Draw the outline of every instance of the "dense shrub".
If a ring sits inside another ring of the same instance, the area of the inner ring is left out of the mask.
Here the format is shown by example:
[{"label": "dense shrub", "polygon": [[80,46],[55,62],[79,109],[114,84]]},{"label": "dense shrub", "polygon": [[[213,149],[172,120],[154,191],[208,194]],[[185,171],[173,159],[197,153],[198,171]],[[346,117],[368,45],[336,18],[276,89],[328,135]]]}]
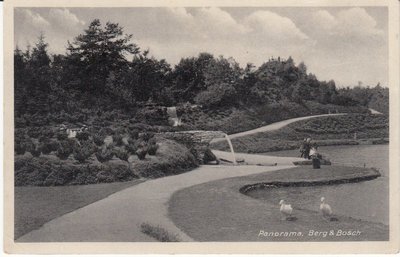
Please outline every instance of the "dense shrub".
[{"label": "dense shrub", "polygon": [[27,129],[27,133],[29,137],[34,138],[39,138],[39,137],[41,134],[40,130],[36,127],[29,127],[31,128]]},{"label": "dense shrub", "polygon": [[151,143],[150,145],[149,143],[148,150],[148,154],[151,155],[156,155],[157,149],[158,149],[158,145],[155,143]]},{"label": "dense shrub", "polygon": [[137,128],[133,127],[134,128],[129,128],[129,134],[130,138],[134,139],[138,139],[139,137],[139,130]]},{"label": "dense shrub", "polygon": [[55,165],[51,163],[46,160],[39,158],[15,158],[15,173],[14,182],[15,186],[24,186],[28,185],[39,186],[43,186],[46,179],[49,174],[58,169]]},{"label": "dense shrub", "polygon": [[33,139],[28,138],[30,139],[25,139],[23,142],[23,143],[25,146],[25,148],[27,152],[31,152],[35,150],[36,146],[32,140]]},{"label": "dense shrub", "polygon": [[64,140],[60,142],[59,147],[57,150],[56,154],[61,160],[65,160],[73,153],[74,149],[70,142],[68,140]]},{"label": "dense shrub", "polygon": [[114,181],[125,181],[130,180],[134,178],[137,178],[137,175],[136,175],[132,172],[128,166],[120,165],[117,166],[110,169],[110,172],[113,176]]},{"label": "dense shrub", "polygon": [[49,147],[51,152],[54,152],[58,150],[60,144],[59,141],[55,140],[51,140],[49,143],[48,147]]},{"label": "dense shrub", "polygon": [[93,153],[93,152],[92,148],[88,145],[84,145],[82,148],[74,150],[74,152],[73,154],[75,159],[79,161],[80,163],[84,163]]},{"label": "dense shrub", "polygon": [[67,133],[65,132],[67,131],[59,131],[57,134],[57,139],[61,141],[67,139],[68,137]]},{"label": "dense shrub", "polygon": [[131,125],[129,125],[130,134],[131,133],[135,133],[133,132],[137,131],[139,135],[139,132],[144,131],[150,131],[152,127],[153,126],[143,123],[138,123],[135,119]]},{"label": "dense shrub", "polygon": [[39,147],[41,152],[44,154],[48,154],[53,151],[53,146],[51,141],[49,140],[44,140],[46,141],[42,141]]},{"label": "dense shrub", "polygon": [[26,144],[20,140],[15,140],[14,144],[14,148],[15,154],[22,155],[26,152]]},{"label": "dense shrub", "polygon": [[46,126],[47,127],[42,127],[40,130],[40,134],[46,138],[50,139],[51,138],[53,137],[55,133],[54,132],[50,127]]},{"label": "dense shrub", "polygon": [[143,132],[139,134],[139,138],[145,141],[146,142],[147,142],[152,138],[154,137],[154,133],[152,132]]},{"label": "dense shrub", "polygon": [[144,160],[148,150],[146,147],[143,147],[139,148],[136,152],[136,154],[140,160]]},{"label": "dense shrub", "polygon": [[41,149],[37,146],[34,147],[34,148],[30,150],[30,154],[31,153],[33,157],[39,157],[41,153]]},{"label": "dense shrub", "polygon": [[104,143],[105,136],[101,134],[98,133],[93,135],[93,139],[94,143],[98,146],[102,146]]},{"label": "dense shrub", "polygon": [[129,154],[127,150],[120,148],[122,149],[116,149],[114,152],[115,156],[124,161],[128,161],[129,157]]},{"label": "dense shrub", "polygon": [[113,142],[115,142],[117,146],[121,146],[123,143],[122,138],[123,140],[123,138],[121,134],[117,133],[118,134],[114,134],[113,137]]},{"label": "dense shrub", "polygon": [[95,154],[98,160],[99,161],[103,163],[104,162],[108,161],[112,159],[114,155],[113,151],[108,147],[107,148],[99,149]]},{"label": "dense shrub", "polygon": [[65,141],[72,149],[74,151],[79,149],[80,147],[81,149],[81,144],[79,142],[76,138],[67,138]]},{"label": "dense shrub", "polygon": [[76,135],[76,140],[77,138],[80,142],[85,141],[89,139],[89,133],[86,131],[81,131],[83,132],[78,132]]},{"label": "dense shrub", "polygon": [[114,133],[112,129],[109,127],[103,127],[99,132],[99,134],[104,135],[102,136],[110,135]]},{"label": "dense shrub", "polygon": [[130,171],[128,167],[114,167],[112,170],[109,166],[85,164],[87,165],[67,165],[60,163],[50,163],[46,160],[39,159],[35,159],[31,161],[22,161],[20,160],[16,162],[16,167],[15,186],[21,186],[28,185],[45,186],[76,185],[102,183],[106,183],[118,181],[126,181],[137,177],[136,175]]},{"label": "dense shrub", "polygon": [[166,109],[160,107],[154,106],[156,107],[146,107],[142,108],[139,112],[136,113],[135,119],[143,122],[150,125],[168,125],[168,116],[166,110]]},{"label": "dense shrub", "polygon": [[225,105],[231,105],[236,103],[237,96],[237,92],[234,87],[234,86],[228,83],[223,83],[219,84],[215,84],[208,87],[207,90],[201,92],[194,98],[195,102],[201,105],[208,107],[217,107]]},{"label": "dense shrub", "polygon": [[[323,117],[299,122],[289,125],[289,128],[294,129],[297,135],[301,137],[308,135],[312,135],[319,138],[320,136],[328,138],[330,134],[338,135],[342,135],[341,138],[346,137],[352,137],[356,132],[359,138],[368,138],[388,136],[388,132],[389,126],[387,117],[383,115],[354,114],[349,114],[351,115]],[[386,135],[382,135],[383,131]]]},{"label": "dense shrub", "polygon": [[137,140],[130,138],[128,140],[128,145],[126,147],[127,151],[132,154],[135,154],[138,149],[138,145]]}]

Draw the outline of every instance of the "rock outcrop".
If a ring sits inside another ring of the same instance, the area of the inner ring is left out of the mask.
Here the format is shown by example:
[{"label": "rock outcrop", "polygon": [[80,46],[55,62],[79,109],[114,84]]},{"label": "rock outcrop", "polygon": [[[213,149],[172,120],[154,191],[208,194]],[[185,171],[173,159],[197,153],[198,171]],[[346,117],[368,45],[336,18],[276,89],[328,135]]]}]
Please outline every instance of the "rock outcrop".
[{"label": "rock outcrop", "polygon": [[196,158],[199,164],[204,164],[204,155],[209,147],[211,141],[215,138],[225,137],[225,133],[218,131],[208,131],[197,130],[193,131],[186,131],[172,132],[158,133],[155,137],[160,137],[168,139],[173,140],[187,147]]}]

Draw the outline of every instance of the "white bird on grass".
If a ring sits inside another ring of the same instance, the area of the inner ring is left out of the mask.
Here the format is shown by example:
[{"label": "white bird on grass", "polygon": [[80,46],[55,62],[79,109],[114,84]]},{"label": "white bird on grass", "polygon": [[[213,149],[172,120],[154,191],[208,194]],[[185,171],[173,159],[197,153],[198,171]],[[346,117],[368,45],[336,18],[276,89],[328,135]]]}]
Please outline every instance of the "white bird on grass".
[{"label": "white bird on grass", "polygon": [[280,219],[283,220],[287,220],[290,216],[291,218],[291,216],[293,209],[290,204],[285,204],[285,201],[283,200],[281,200],[279,204],[280,204],[280,208],[281,218],[282,216],[283,214],[285,217],[286,218],[282,218]]},{"label": "white bird on grass", "polygon": [[321,197],[321,201],[320,208],[321,213],[324,218],[330,218],[332,214],[333,213],[331,208],[329,204],[325,203],[325,198],[323,197]]}]

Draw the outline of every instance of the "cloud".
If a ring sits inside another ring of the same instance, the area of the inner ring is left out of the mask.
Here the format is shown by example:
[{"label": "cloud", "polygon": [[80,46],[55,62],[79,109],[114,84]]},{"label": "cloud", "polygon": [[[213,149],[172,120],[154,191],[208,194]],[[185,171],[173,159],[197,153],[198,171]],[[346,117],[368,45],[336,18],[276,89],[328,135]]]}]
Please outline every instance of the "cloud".
[{"label": "cloud", "polygon": [[319,10],[313,13],[307,24],[310,28],[310,35],[317,39],[320,44],[332,48],[337,48],[354,46],[356,49],[366,45],[370,46],[372,44],[378,45],[385,41],[383,36],[384,32],[376,27],[377,23],[373,17],[367,13],[365,9],[357,7],[339,11],[335,16],[325,10]]},{"label": "cloud", "polygon": [[[153,18],[157,19],[157,23],[154,23],[154,19],[146,20],[144,24],[148,29],[159,32],[153,34],[155,40],[158,40],[163,42],[173,40],[179,36],[181,40],[187,41],[192,40],[202,40],[224,38],[234,38],[244,34],[246,29],[243,25],[236,22],[229,13],[218,8],[213,7],[209,8],[197,8],[191,12],[184,8],[162,8],[155,10],[155,14]],[[158,24],[165,24],[162,30],[159,31]]]},{"label": "cloud", "polygon": [[319,10],[315,12],[314,12],[311,17],[312,21],[312,24],[318,24],[322,30],[326,31],[330,31],[331,30],[335,27],[337,26],[337,22],[334,16],[327,11],[325,10]]},{"label": "cloud", "polygon": [[[228,55],[228,53],[243,52],[255,51],[256,48],[261,52],[260,48],[268,48],[268,53],[273,55],[290,53],[289,48],[298,47],[305,44],[312,45],[314,42],[303,32],[297,27],[291,19],[279,15],[270,11],[257,11],[245,16],[241,19],[235,19],[228,11],[215,7],[209,8],[169,8],[157,9],[150,19],[147,18],[140,26],[146,28],[147,32],[152,31],[152,33],[146,33],[147,41],[154,44],[149,45],[150,49],[161,49],[160,44],[164,44],[183,45],[180,49],[189,46],[196,50],[202,46],[201,48],[210,51],[216,50],[221,50],[220,54]],[[164,24],[160,30],[159,24]],[[239,48],[232,49],[233,45]],[[154,23],[155,17],[158,22]]]},{"label": "cloud", "polygon": [[35,12],[28,9],[22,9],[21,11],[23,22],[24,23],[27,25],[28,24],[38,29],[42,29],[48,26],[50,26],[50,23],[44,18],[39,14]]},{"label": "cloud", "polygon": [[195,14],[196,24],[201,27],[201,31],[208,34],[212,36],[223,36],[225,37],[230,35],[233,36],[242,35],[250,30],[243,25],[244,24],[240,24],[227,12],[215,7],[209,8],[202,8]]},{"label": "cloud", "polygon": [[247,17],[244,22],[248,28],[252,30],[252,32],[268,37],[269,40],[279,41],[290,40],[305,40],[310,38],[305,34],[298,28],[296,26],[291,19],[279,15],[270,11],[256,11]]},{"label": "cloud", "polygon": [[383,31],[376,29],[377,23],[374,18],[367,13],[365,9],[357,7],[358,8],[353,8],[346,10],[340,11],[337,16],[338,23],[337,27],[339,31],[345,34],[355,34],[361,36],[379,36],[383,35]]},{"label": "cloud", "polygon": [[181,7],[176,7],[178,8],[166,8],[165,10],[168,15],[169,16],[176,20],[178,23],[185,24],[193,24],[194,20],[193,16],[189,13],[188,13],[186,9]]},{"label": "cloud", "polygon": [[85,22],[81,20],[73,13],[69,10],[64,8],[65,9],[50,9],[49,14],[49,18],[54,25],[64,29],[72,29],[77,26],[80,26],[85,24]]}]

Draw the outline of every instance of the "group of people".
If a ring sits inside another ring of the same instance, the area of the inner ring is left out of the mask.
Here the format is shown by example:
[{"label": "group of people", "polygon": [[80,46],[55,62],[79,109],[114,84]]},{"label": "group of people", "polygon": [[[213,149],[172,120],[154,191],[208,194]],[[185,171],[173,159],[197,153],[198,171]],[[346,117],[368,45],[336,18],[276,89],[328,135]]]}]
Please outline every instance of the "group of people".
[{"label": "group of people", "polygon": [[302,143],[300,147],[301,158],[310,159],[314,156],[318,156],[317,148],[318,148],[317,144],[314,142],[312,142],[311,138],[305,138]]}]

